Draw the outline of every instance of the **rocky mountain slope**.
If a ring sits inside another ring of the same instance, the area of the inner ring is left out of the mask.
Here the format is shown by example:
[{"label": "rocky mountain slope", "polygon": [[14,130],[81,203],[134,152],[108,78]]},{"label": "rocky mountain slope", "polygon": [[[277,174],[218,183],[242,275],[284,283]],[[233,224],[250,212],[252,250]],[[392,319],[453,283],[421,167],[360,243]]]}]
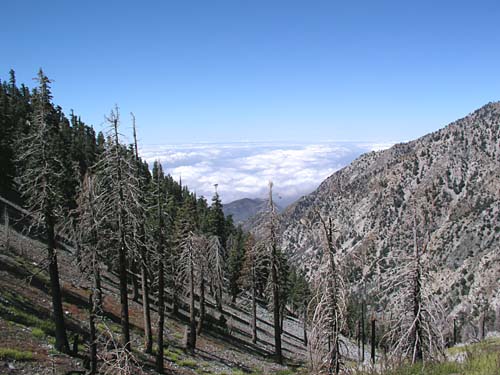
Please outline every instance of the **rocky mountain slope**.
[{"label": "rocky mountain slope", "polygon": [[[500,313],[500,102],[489,104],[440,130],[408,143],[398,144],[387,150],[365,154],[324,181],[317,190],[288,207],[282,216],[283,232],[283,245],[297,264],[302,265],[312,273],[321,256],[320,234],[317,215],[330,216],[339,232],[339,246],[344,254],[352,254],[364,260],[364,270],[370,282],[370,272],[367,267],[371,260],[380,259],[396,249],[412,249],[412,226],[415,207],[427,217],[427,226],[430,239],[429,248],[438,264],[441,282],[434,286],[436,293],[441,293],[454,313],[465,312],[478,316],[477,306],[490,306],[490,314]],[[351,268],[351,276],[354,282],[359,282],[363,266]]]}]

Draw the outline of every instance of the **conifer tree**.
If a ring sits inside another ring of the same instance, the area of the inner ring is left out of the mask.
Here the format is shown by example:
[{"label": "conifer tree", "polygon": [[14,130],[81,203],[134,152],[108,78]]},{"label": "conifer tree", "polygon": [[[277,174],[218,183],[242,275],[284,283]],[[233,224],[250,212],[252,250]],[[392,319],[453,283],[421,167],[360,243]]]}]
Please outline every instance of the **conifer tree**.
[{"label": "conifer tree", "polygon": [[40,68],[37,79],[39,85],[33,97],[33,106],[34,110],[31,122],[32,133],[22,142],[22,151],[19,158],[22,169],[20,177],[20,189],[26,200],[28,208],[32,213],[35,222],[43,227],[47,241],[47,247],[49,267],[50,285],[55,326],[56,341],[55,348],[63,353],[69,353],[69,349],[62,305],[62,294],[60,285],[55,236],[56,226],[61,217],[63,195],[60,182],[62,178],[62,165],[57,148],[59,133],[58,123],[54,119],[54,112],[51,102],[50,81]]},{"label": "conifer tree", "polygon": [[242,275],[242,271],[245,258],[245,241],[246,239],[243,231],[240,226],[234,233],[229,236],[227,243],[228,258],[227,263],[227,270],[229,285],[229,293],[234,304],[237,297],[241,291],[239,281]]}]

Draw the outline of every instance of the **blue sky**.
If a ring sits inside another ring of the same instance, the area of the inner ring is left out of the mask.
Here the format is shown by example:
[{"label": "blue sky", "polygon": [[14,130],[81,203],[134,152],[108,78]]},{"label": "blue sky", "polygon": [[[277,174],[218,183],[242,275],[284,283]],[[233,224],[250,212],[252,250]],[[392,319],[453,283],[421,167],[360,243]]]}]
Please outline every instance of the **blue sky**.
[{"label": "blue sky", "polygon": [[127,114],[132,110],[136,114],[142,144],[245,141],[292,141],[357,140],[374,142],[412,139],[439,128],[488,102],[500,99],[500,1],[299,1],[245,0],[209,1],[27,1],[2,1],[0,76],[7,79],[9,68],[15,68],[19,81],[33,85],[31,80],[41,66],[52,80],[54,99],[67,112],[72,109],[98,128],[115,102],[121,107],[125,126],[129,123]]}]

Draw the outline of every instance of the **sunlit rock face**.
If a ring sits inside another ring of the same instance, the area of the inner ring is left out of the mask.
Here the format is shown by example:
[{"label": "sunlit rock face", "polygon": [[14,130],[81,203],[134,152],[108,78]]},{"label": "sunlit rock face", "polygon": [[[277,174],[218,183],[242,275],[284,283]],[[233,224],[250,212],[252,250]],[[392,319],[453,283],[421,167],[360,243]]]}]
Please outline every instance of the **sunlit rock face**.
[{"label": "sunlit rock face", "polygon": [[[353,261],[349,273],[355,289],[363,272],[367,277],[368,285],[375,286],[375,270],[367,268],[370,262],[384,258],[396,249],[413,249],[413,224],[415,208],[425,217],[429,241],[428,250],[436,261],[439,282],[432,286],[437,294],[441,294],[448,311],[455,314],[468,312],[473,319],[485,305],[492,317],[487,324],[494,324],[495,307],[500,305],[500,102],[489,104],[440,130],[408,143],[397,144],[386,150],[364,154],[349,165],[331,175],[314,191],[286,209],[282,216],[282,245],[295,262],[312,274],[321,257],[320,230],[310,223],[318,222],[317,212],[332,218],[338,233],[338,246],[341,252],[352,255],[345,258],[347,262]],[[354,265],[354,256],[364,260],[362,265]],[[384,267],[383,261],[378,267]]]}]

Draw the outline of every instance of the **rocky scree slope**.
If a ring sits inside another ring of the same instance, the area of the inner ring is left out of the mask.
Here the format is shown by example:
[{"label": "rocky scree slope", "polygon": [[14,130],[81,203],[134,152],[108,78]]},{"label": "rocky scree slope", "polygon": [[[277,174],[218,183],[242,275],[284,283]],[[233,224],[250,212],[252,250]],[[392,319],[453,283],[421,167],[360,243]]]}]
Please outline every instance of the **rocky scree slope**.
[{"label": "rocky scree slope", "polygon": [[338,244],[342,253],[356,255],[345,258],[363,260],[352,263],[349,274],[355,288],[364,273],[369,286],[374,280],[374,272],[367,267],[371,262],[386,256],[396,249],[413,249],[413,237],[412,226],[415,206],[419,206],[428,217],[429,247],[438,266],[441,281],[433,286],[436,293],[441,293],[449,312],[477,315],[480,306],[489,306],[492,316],[496,313],[498,325],[500,311],[500,102],[490,103],[464,118],[450,124],[442,129],[411,142],[398,144],[384,151],[367,153],[328,178],[311,194],[302,198],[286,210],[281,217],[283,246],[295,262],[311,273],[321,258],[322,252],[319,227],[309,224],[318,222],[318,213],[325,217],[330,216],[339,232]]}]

